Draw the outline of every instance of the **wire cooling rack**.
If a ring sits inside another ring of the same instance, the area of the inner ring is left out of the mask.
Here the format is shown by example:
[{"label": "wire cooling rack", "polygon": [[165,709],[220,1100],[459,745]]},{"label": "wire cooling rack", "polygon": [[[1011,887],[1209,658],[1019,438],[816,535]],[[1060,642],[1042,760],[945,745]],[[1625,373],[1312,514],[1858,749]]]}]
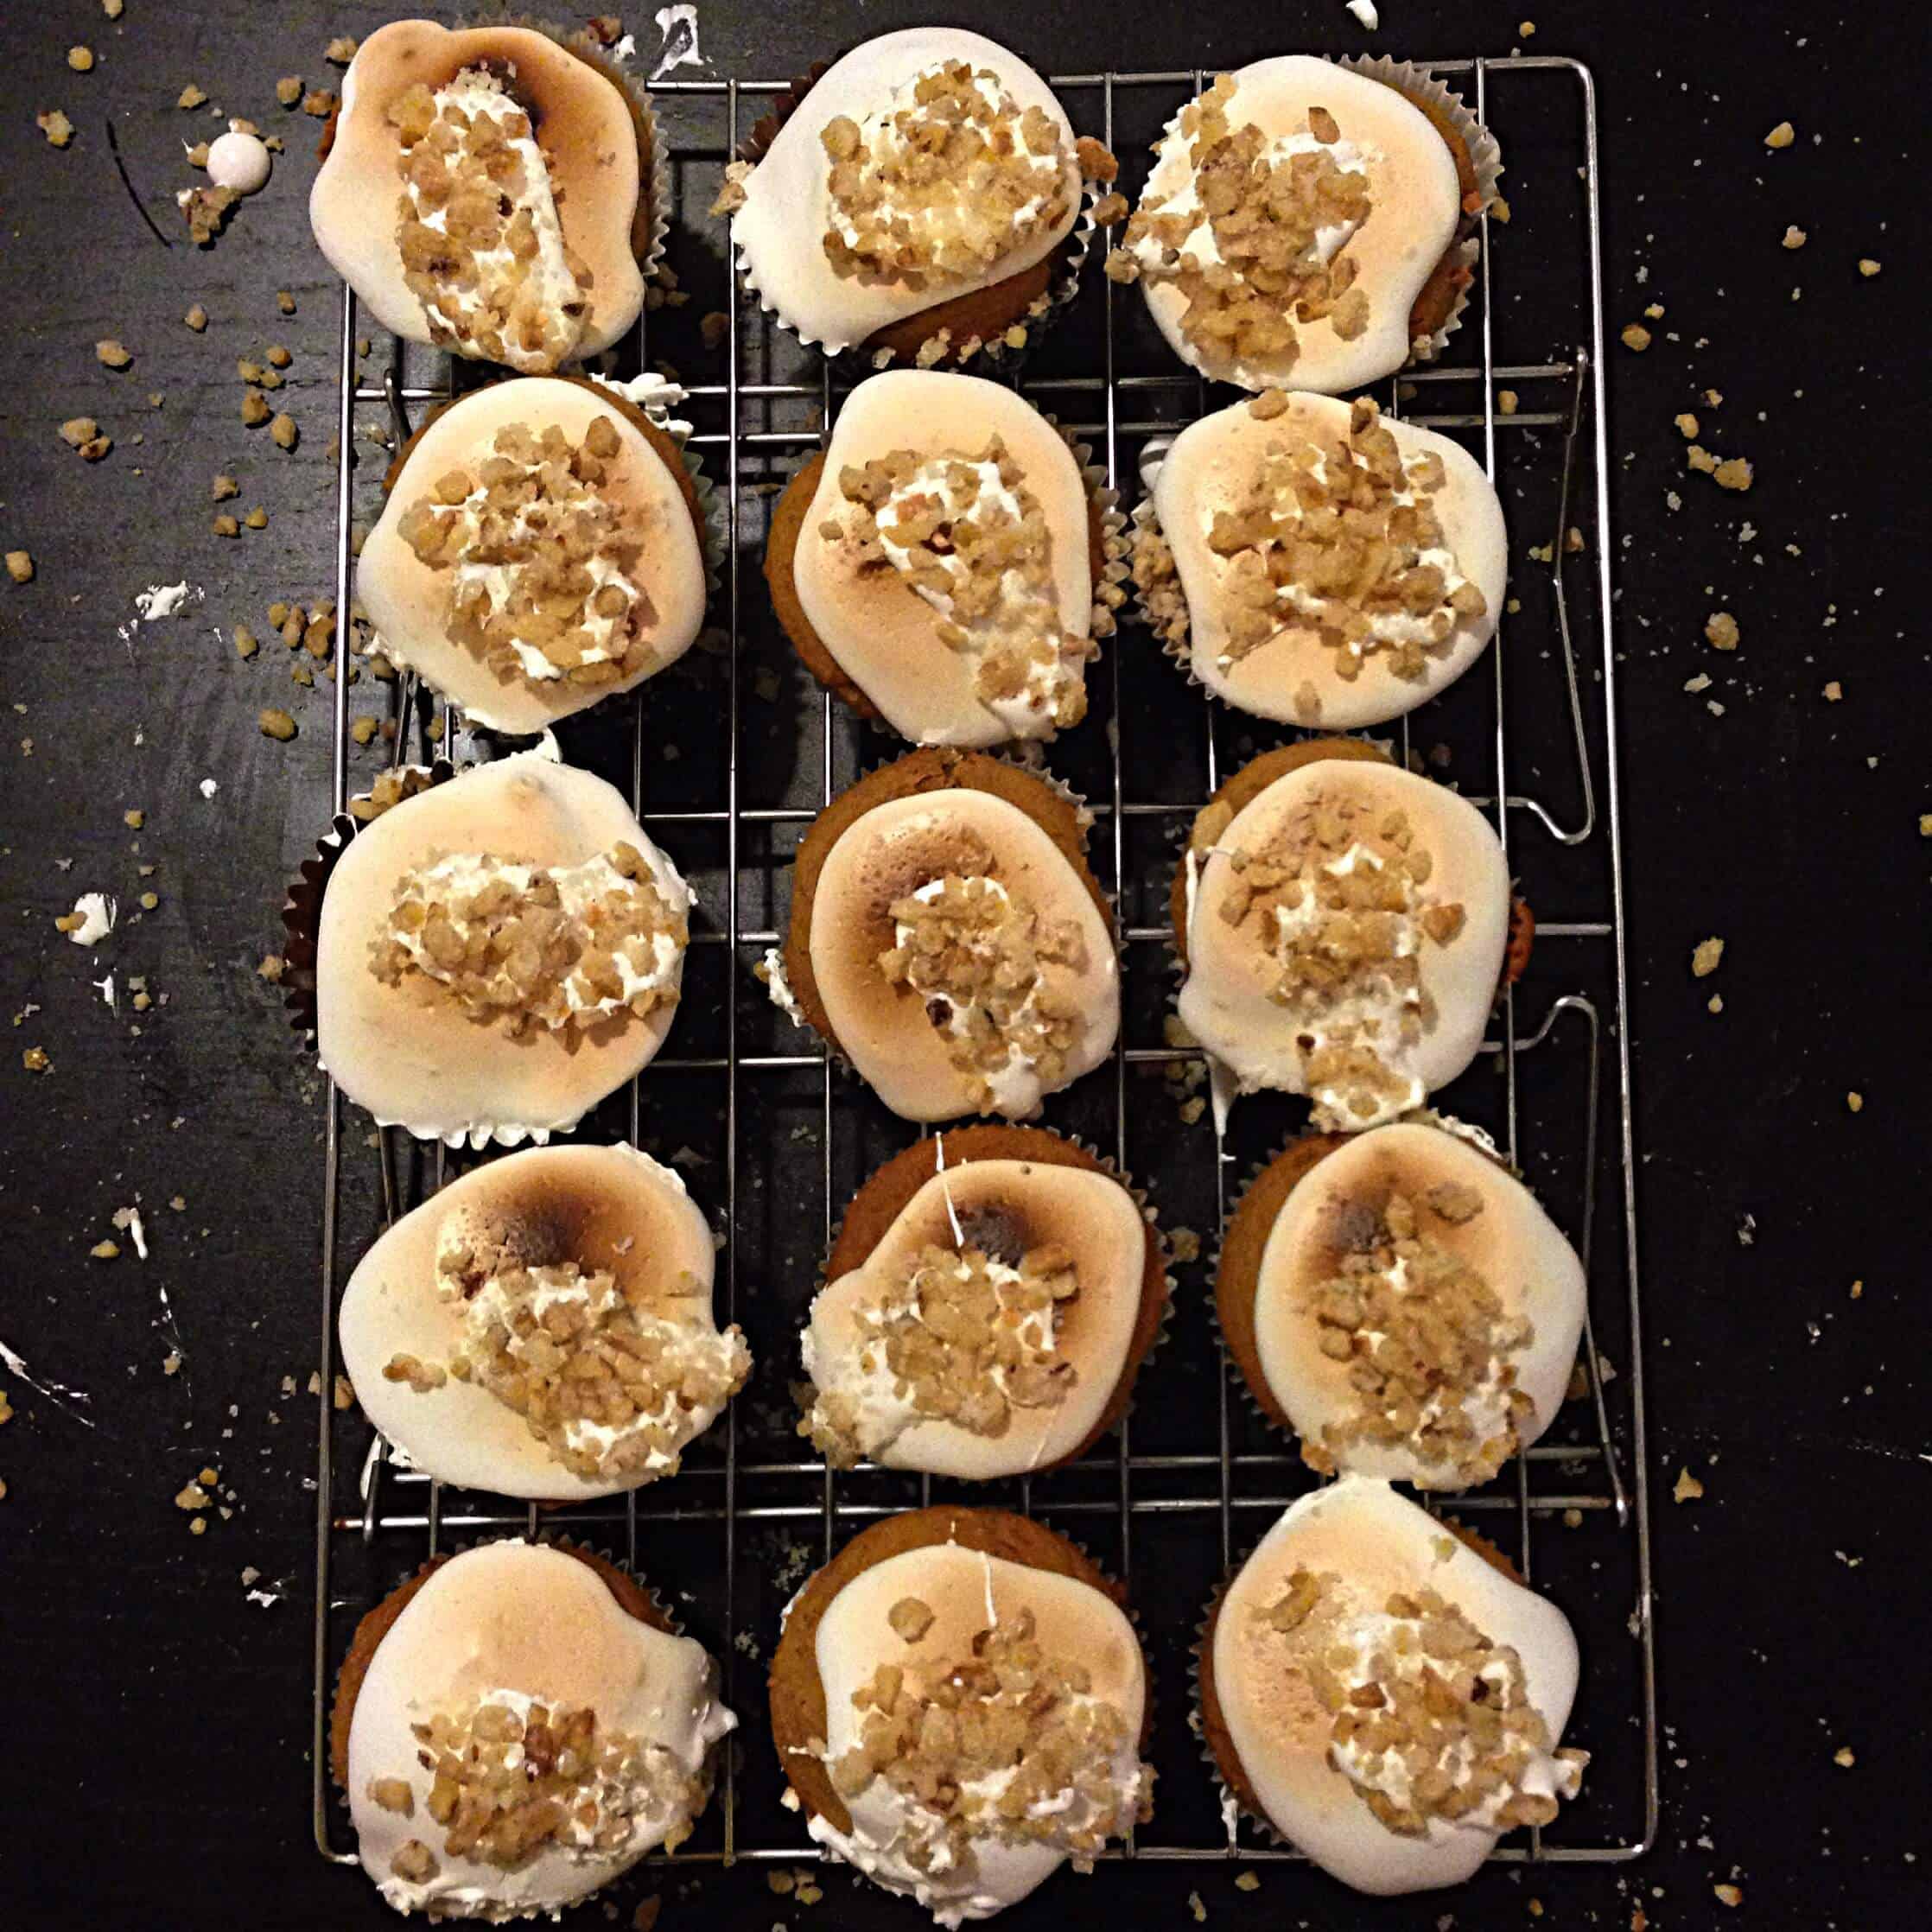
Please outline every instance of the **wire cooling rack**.
[{"label": "wire cooling rack", "polygon": [[[1124,997],[1121,1047],[1111,1064],[1049,1103],[1045,1122],[1099,1147],[1148,1192],[1166,1226],[1198,1231],[1200,1258],[1179,1267],[1175,1316],[1115,1439],[1072,1468],[972,1488],[867,1467],[838,1475],[799,1455],[787,1377],[825,1243],[857,1184],[912,1133],[773,1014],[749,968],[781,935],[786,861],[817,810],[864,769],[897,753],[803,677],[747,571],[760,554],[766,508],[795,465],[819,446],[850,382],[736,297],[709,204],[741,134],[783,83],[688,80],[658,84],[685,285],[725,310],[723,382],[686,381],[694,447],[727,497],[730,542],[712,644],[637,695],[561,728],[564,756],[628,786],[638,814],[692,880],[700,900],[679,1019],[666,1053],[578,1129],[580,1140],[630,1139],[679,1164],[723,1240],[719,1316],[743,1324],[759,1363],[752,1384],[661,1488],[556,1512],[452,1490],[401,1464],[359,1415],[332,1409],[335,1313],[346,1274],[378,1230],[470,1159],[350,1125],[332,1085],[325,1128],[315,1622],[314,1835],[323,1857],[354,1862],[326,1767],[333,1673],[356,1617],[429,1555],[501,1533],[573,1536],[636,1565],[717,1656],[742,1725],[715,1802],[678,1862],[814,1859],[765,1734],[763,1667],[791,1591],[865,1522],[937,1498],[996,1503],[1037,1514],[1081,1541],[1127,1586],[1147,1643],[1155,1694],[1156,1816],[1110,1859],[1262,1859],[1294,1857],[1225,1808],[1191,1726],[1190,1649],[1212,1590],[1312,1478],[1228,1372],[1206,1313],[1217,1229],[1250,1171],[1296,1129],[1299,1104],[1268,1095],[1242,1102],[1224,1140],[1186,1099],[1188,1053],[1163,1032],[1173,982],[1165,893],[1189,818],[1223,776],[1281,734],[1211,703],[1128,624],[1090,674],[1090,719],[1049,750],[1050,765],[1090,800],[1095,866],[1115,893]],[[1513,210],[1508,233],[1485,218],[1477,288],[1442,361],[1379,386],[1383,410],[1465,439],[1503,492],[1516,567],[1497,643],[1472,672],[1393,733],[1398,756],[1458,785],[1490,813],[1539,926],[1534,961],[1498,1006],[1493,1040],[1439,1104],[1487,1128],[1569,1232],[1590,1269],[1586,1380],[1548,1436],[1492,1485],[1442,1505],[1497,1543],[1577,1625],[1586,1663],[1570,1738],[1594,1753],[1584,1796],[1552,1827],[1498,1846],[1498,1861],[1617,1862],[1646,1852],[1657,1833],[1659,1791],[1606,463],[1597,115],[1590,73],[1567,58],[1419,61],[1456,87],[1502,142]],[[1079,298],[1030,359],[1020,388],[1083,439],[1131,504],[1140,449],[1217,404],[1153,333],[1138,294],[1109,284],[1091,263]],[[341,321],[336,594],[348,610],[355,522],[373,513],[381,462],[355,466],[358,444],[396,445],[420,410],[478,373],[387,340],[359,357],[355,301],[346,289]],[[1121,154],[1130,194],[1160,126],[1211,76],[1186,71],[1057,76],[1074,124]],[[394,747],[492,753],[406,679],[389,689]],[[336,681],[332,804],[340,816],[351,790],[348,678]],[[698,337],[668,311],[646,319],[654,361]]]}]

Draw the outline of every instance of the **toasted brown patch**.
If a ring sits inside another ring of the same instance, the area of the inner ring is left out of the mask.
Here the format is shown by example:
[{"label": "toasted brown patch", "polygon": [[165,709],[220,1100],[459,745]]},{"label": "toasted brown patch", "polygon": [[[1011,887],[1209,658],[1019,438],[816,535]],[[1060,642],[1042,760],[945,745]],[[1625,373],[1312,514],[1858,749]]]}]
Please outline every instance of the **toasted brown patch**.
[{"label": "toasted brown patch", "polygon": [[[330,1721],[329,1757],[331,1772],[337,1787],[346,1792],[349,1738],[356,1702],[378,1648],[405,1609],[435,1572],[454,1559],[448,1554],[433,1558],[360,1619],[340,1670]],[[601,1554],[562,1541],[548,1545],[586,1565],[601,1579],[621,1609],[651,1628],[675,1636],[677,1627],[648,1589]]]},{"label": "toasted brown patch", "polygon": [[817,1665],[816,1641],[818,1624],[842,1588],[867,1569],[912,1549],[952,1544],[1084,1583],[1125,1608],[1125,1593],[1074,1543],[1042,1525],[1008,1511],[939,1505],[890,1517],[859,1534],[806,1584],[791,1605],[768,1677],[773,1743],[784,1773],[810,1814],[823,1816],[842,1833],[851,1829],[850,1814],[835,1792],[820,1754],[829,1729],[827,1700]]},{"label": "toasted brown patch", "polygon": [[947,789],[971,789],[1001,798],[1032,817],[1067,859],[1110,931],[1112,910],[1085,860],[1086,835],[1073,803],[1045,781],[987,753],[950,747],[929,747],[912,752],[867,775],[839,795],[817,817],[795,856],[791,915],[784,956],[785,975],[806,1021],[836,1051],[842,1051],[818,993],[810,956],[811,915],[818,879],[827,858],[840,837],[870,810],[891,800]]},{"label": "toasted brown patch", "polygon": [[[826,1260],[823,1278],[828,1283],[864,1265],[895,1219],[934,1173],[931,1147],[922,1140],[893,1157],[868,1177],[846,1211]],[[1128,1407],[1140,1364],[1157,1338],[1169,1297],[1166,1253],[1156,1228],[1144,1221],[1145,1257],[1138,1315],[1114,1391],[1091,1431],[1066,1454],[1039,1467],[1053,1469],[1080,1459],[1118,1424]],[[1009,1160],[1078,1169],[1122,1180],[1098,1156],[1048,1130],[1032,1127],[987,1124],[946,1130],[944,1136],[948,1169],[981,1160]]]},{"label": "toasted brown patch", "polygon": [[[779,620],[801,661],[817,682],[861,716],[877,719],[879,709],[848,675],[817,633],[804,612],[796,588],[795,564],[798,546],[825,466],[824,452],[814,454],[791,480],[771,512],[763,570]],[[1102,583],[1105,558],[1105,528],[1103,507],[1091,488],[1087,492],[1090,594],[1096,594]]]}]

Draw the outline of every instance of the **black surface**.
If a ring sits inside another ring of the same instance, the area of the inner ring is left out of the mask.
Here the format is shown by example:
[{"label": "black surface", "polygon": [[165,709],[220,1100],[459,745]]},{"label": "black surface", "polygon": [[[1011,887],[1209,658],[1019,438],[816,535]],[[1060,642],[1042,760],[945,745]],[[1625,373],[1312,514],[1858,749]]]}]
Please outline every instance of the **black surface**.
[{"label": "black surface", "polygon": [[[117,25],[86,0],[0,13],[0,191],[5,274],[0,540],[35,553],[36,582],[0,586],[4,989],[17,1021],[5,1065],[0,1337],[41,1375],[90,1392],[89,1428],[12,1377],[0,1458],[6,1742],[0,1758],[0,1922],[149,1928],[385,1923],[364,1880],[315,1859],[307,1813],[312,1405],[280,1389],[313,1363],[321,1096],[254,965],[278,944],[276,896],[327,809],[327,699],[290,685],[278,643],[245,666],[211,632],[330,588],[336,289],[308,241],[302,205],[316,124],[273,107],[276,75],[325,84],[322,46],[393,10],[132,0]],[[1870,1927],[1926,1923],[1922,1523],[1927,1502],[1916,1103],[1926,1070],[1925,918],[1922,568],[1906,518],[1923,499],[1910,427],[1924,388],[1912,277],[1914,44],[1880,9],[1535,10],[1528,48],[1588,60],[1601,92],[1610,326],[1665,305],[1648,354],[1611,351],[1622,693],[1665,1774],[1662,1841],[1632,1869],[1490,1870],[1461,1892],[1377,1904],[1279,1865],[1242,1895],[1230,1868],[1148,1865],[1058,1880],[1007,1922],[1186,1925],[1193,1891],[1214,1924],[1408,1927],[1547,1924],[1757,1925]],[[1082,19],[973,16],[1045,69],[1224,64],[1279,50],[1506,53],[1519,10],[1389,0],[1373,39],[1326,2],[1260,18],[1127,4]],[[172,105],[188,81],[289,137],[275,181],[211,254],[185,245],[168,198],[189,179],[175,144],[213,125]],[[802,1910],[744,1868],[615,1887],[621,1908],[662,1884],[664,1927],[913,1926],[918,1915],[830,1874],[823,1903]],[[707,73],[779,75],[918,14],[899,5],[759,12],[721,1],[701,10]],[[296,353],[286,397],[305,434],[291,458],[240,429],[233,362],[280,340]],[[722,289],[715,224],[673,241],[699,296],[652,348],[705,375],[690,319]],[[697,795],[718,688],[697,677],[664,699],[688,751],[659,801]],[[1748,497],[1687,475],[1672,415],[1688,408],[1714,446],[1757,465]],[[796,684],[747,713],[747,769],[784,788]],[[208,478],[224,469],[272,522],[241,546],[209,536]],[[237,1492],[237,1515],[191,1539],[173,1493],[208,1461]],[[88,889],[120,894],[122,926],[89,954],[51,923]],[[207,599],[185,618],[120,635],[143,587],[187,578]],[[740,1236],[777,1231],[801,1269],[817,1244],[748,1180]],[[153,1258],[89,1261],[115,1210],[140,1200]],[[695,1092],[688,1121],[665,1098],[664,1144],[715,1145],[717,1122]],[[117,438],[106,461],[86,467],[55,432],[85,412]],[[750,1108],[740,1139],[753,1175],[791,1124]],[[1512,152],[1511,197],[1554,194],[1554,157]],[[1564,324],[1503,315],[1523,355],[1564,348]],[[1165,1724],[1179,1725],[1186,1696],[1171,1634],[1159,1655]],[[1743,648],[1720,658],[1700,637],[1711,610],[1737,614]],[[287,747],[257,734],[260,706],[289,704],[302,728]],[[1714,979],[1691,979],[1690,947],[1713,933],[1728,943]],[[182,1374],[164,1376],[163,1287],[187,1351]],[[137,353],[127,372],[101,369],[91,345],[111,334]],[[33,118],[58,105],[79,132],[56,153]],[[1195,782],[1149,740],[1148,786]],[[174,247],[150,234],[116,170],[110,126],[137,194]],[[1136,1562],[1157,1596],[1168,1559],[1145,1540]],[[622,732],[590,724],[572,755],[608,752]],[[770,652],[756,575],[747,570],[747,619]],[[1701,1502],[1670,1502],[1682,1465],[1706,1483]],[[112,969],[123,1002],[111,1014],[90,982]],[[1763,133],[1789,118],[1798,144],[1769,153]],[[75,41],[102,56],[86,77],[63,64]],[[166,1002],[132,1014],[130,975]],[[245,1565],[283,1600],[248,1602]],[[178,320],[198,300],[213,318],[202,337]]]}]

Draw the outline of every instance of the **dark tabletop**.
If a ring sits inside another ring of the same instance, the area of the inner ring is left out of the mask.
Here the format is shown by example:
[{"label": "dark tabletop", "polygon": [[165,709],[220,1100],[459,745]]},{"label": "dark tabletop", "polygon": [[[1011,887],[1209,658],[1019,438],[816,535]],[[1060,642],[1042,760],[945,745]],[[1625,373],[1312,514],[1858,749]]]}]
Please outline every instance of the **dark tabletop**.
[{"label": "dark tabletop", "polygon": [[[1576,1925],[1873,1927],[1928,1923],[1922,1523],[1929,1490],[1915,1098],[1927,1072],[1925,642],[1907,626],[1924,572],[1906,517],[1925,498],[1910,428],[1925,387],[1910,269],[1922,25],[1881,8],[1474,6],[1387,0],[1374,37],[1334,3],[1211,12],[1127,1],[1090,13],[955,9],[1047,71],[1232,65],[1274,51],[1575,54],[1600,89],[1617,605],[1663,1774],[1659,1843],[1635,1865],[1490,1868],[1459,1893],[1370,1903],[1280,1864],[1245,1893],[1233,1865],[1146,1864],[1058,1878],[1007,1923],[1195,1923],[1314,1928]],[[338,287],[310,242],[303,207],[318,123],[275,107],[278,75],[334,85],[323,47],[392,16],[387,6],[130,0],[115,23],[91,0],[0,9],[1,548],[32,551],[35,582],[1,584],[0,955],[14,1043],[0,1071],[0,1339],[53,1394],[1,1374],[14,1414],[0,1433],[0,1622],[7,1692],[0,1762],[0,1922],[107,1927],[378,1926],[389,1921],[363,1878],[315,1856],[308,1811],[315,1363],[322,1089],[256,966],[279,946],[278,892],[327,810],[327,686],[296,687],[279,643],[243,664],[225,632],[331,588]],[[913,1926],[918,1915],[832,1872],[816,1906],[772,1895],[761,1869],[696,1867],[613,1888],[621,1914],[662,1890],[664,1927]],[[177,148],[217,124],[174,105],[187,83],[289,137],[273,182],[211,252],[187,246],[170,194],[189,180]],[[899,3],[766,9],[708,0],[697,75],[784,76],[922,11]],[[235,362],[278,340],[294,353],[283,397],[303,435],[287,456],[240,429]],[[690,323],[724,289],[716,225],[693,219],[670,253],[697,296],[673,340],[685,374],[716,378]],[[1686,473],[1682,411],[1756,470],[1748,496]],[[270,522],[240,543],[210,534],[209,477],[223,469]],[[90,953],[53,925],[88,889],[119,895],[120,927]],[[199,1537],[171,1499],[207,1463],[232,1498]],[[133,625],[138,593],[183,580],[203,594],[181,617]],[[57,433],[93,415],[116,446],[90,466]],[[1550,191],[1548,155],[1516,156],[1511,194]],[[143,1263],[113,1214],[138,1203],[151,1255]],[[1704,642],[1713,611],[1738,619],[1735,656]],[[271,703],[301,723],[287,745],[256,728]],[[77,131],[57,152],[35,119],[58,107]],[[648,9],[628,8],[647,69],[658,45]],[[1724,938],[1718,972],[1693,977],[1692,947]],[[1646,353],[1616,342],[1656,302]],[[134,352],[119,373],[94,359],[103,337]],[[748,550],[747,617],[769,628]]]}]

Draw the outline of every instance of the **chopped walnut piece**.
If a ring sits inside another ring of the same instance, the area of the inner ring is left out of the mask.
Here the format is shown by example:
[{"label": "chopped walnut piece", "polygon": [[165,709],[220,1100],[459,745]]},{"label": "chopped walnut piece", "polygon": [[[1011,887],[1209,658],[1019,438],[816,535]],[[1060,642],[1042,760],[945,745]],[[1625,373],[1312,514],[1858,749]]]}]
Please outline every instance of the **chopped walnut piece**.
[{"label": "chopped walnut piece", "polygon": [[444,1386],[448,1379],[448,1371],[439,1363],[427,1363],[409,1353],[397,1353],[383,1365],[382,1375],[385,1382],[405,1382],[417,1394],[428,1393]]},{"label": "chopped walnut piece", "polygon": [[270,708],[260,710],[257,725],[263,734],[285,742],[296,735],[296,725],[291,715],[284,709]]},{"label": "chopped walnut piece", "polygon": [[1790,146],[1796,137],[1792,124],[1788,121],[1780,121],[1764,138],[1764,143],[1768,149],[1781,149]]},{"label": "chopped walnut piece", "polygon": [[34,1046],[22,1051],[22,1060],[24,1070],[31,1073],[41,1073],[51,1071],[53,1064],[44,1047]]},{"label": "chopped walnut piece", "polygon": [[245,427],[258,427],[270,419],[272,412],[264,397],[257,390],[251,388],[246,391],[240,407],[240,419]]},{"label": "chopped walnut piece", "polygon": [[339,105],[339,99],[334,92],[324,90],[313,90],[305,94],[301,104],[302,112],[313,118],[325,120],[336,111]]},{"label": "chopped walnut piece", "polygon": [[176,198],[195,246],[210,247],[220,233],[232,210],[242,199],[237,189],[210,187],[182,191]]},{"label": "chopped walnut piece", "polygon": [[1871,278],[1881,273],[1882,264],[1879,260],[1871,257],[1860,257],[1857,264],[1861,277]]},{"label": "chopped walnut piece", "polygon": [[294,451],[299,440],[299,430],[294,418],[284,412],[276,415],[270,425],[270,438],[278,448],[285,451]]},{"label": "chopped walnut piece", "polygon": [[24,584],[32,581],[35,574],[35,562],[30,553],[24,550],[15,550],[5,552],[5,563],[10,578],[16,584]]},{"label": "chopped walnut piece", "polygon": [[1694,976],[1705,977],[1715,971],[1720,963],[1726,943],[1720,937],[1713,937],[1701,941],[1694,948],[1691,964]]},{"label": "chopped walnut piece", "polygon": [[331,64],[346,67],[353,60],[358,50],[358,42],[353,36],[340,35],[332,40],[325,50],[325,59]]},{"label": "chopped walnut piece", "polygon": [[238,482],[233,477],[225,474],[219,474],[213,479],[211,487],[212,501],[219,502],[236,497],[239,492]]},{"label": "chopped walnut piece", "polygon": [[1793,225],[1787,227],[1782,238],[1782,246],[1788,251],[1794,251],[1805,245],[1808,237],[1805,231]]},{"label": "chopped walnut piece", "polygon": [[888,1611],[888,1622],[895,1633],[906,1643],[916,1643],[925,1635],[934,1621],[934,1614],[927,1605],[917,1598],[906,1597],[897,1601]]},{"label": "chopped walnut piece", "polygon": [[178,109],[192,110],[205,105],[208,99],[207,94],[196,85],[189,82],[181,91],[175,104]]},{"label": "chopped walnut piece", "polygon": [[299,75],[283,76],[276,81],[275,88],[276,97],[279,104],[285,108],[292,108],[298,105],[303,94],[304,83]]},{"label": "chopped walnut piece", "polygon": [[36,123],[50,144],[57,148],[65,148],[73,140],[73,125],[65,113],[58,110],[42,111],[36,116]]},{"label": "chopped walnut piece", "polygon": [[208,326],[209,317],[204,307],[197,302],[186,312],[183,320],[187,327],[197,333],[204,332]]},{"label": "chopped walnut piece", "polygon": [[96,341],[95,352],[98,361],[107,368],[118,371],[127,368],[133,360],[132,354],[117,340],[110,338]]},{"label": "chopped walnut piece", "polygon": [[91,71],[96,64],[96,57],[92,50],[85,45],[75,45],[69,48],[67,54],[67,63],[70,69],[78,73],[86,73]]},{"label": "chopped walnut piece", "polygon": [[1640,353],[1648,349],[1652,340],[1651,332],[1640,323],[1634,322],[1625,325],[1620,334],[1620,339],[1624,346],[1633,351]]},{"label": "chopped walnut piece", "polygon": [[1732,1883],[1720,1883],[1713,1885],[1713,1894],[1719,1903],[1730,1908],[1740,1906],[1744,1901],[1744,1895],[1740,1887]]},{"label": "chopped walnut piece", "polygon": [[1699,420],[1695,415],[1688,412],[1677,414],[1674,420],[1675,426],[1687,441],[1694,441],[1700,434]]},{"label": "chopped walnut piece", "polygon": [[1827,702],[1835,702],[1842,701],[1843,694],[1841,683],[1837,680],[1830,680],[1823,686],[1821,694]]},{"label": "chopped walnut piece", "polygon": [[1725,651],[1735,651],[1738,646],[1740,633],[1737,620],[1730,613],[1716,612],[1709,616],[1704,627],[1704,637],[1715,649]]},{"label": "chopped walnut piece", "polygon": [[408,1883],[417,1884],[425,1883],[438,1874],[441,1866],[427,1846],[418,1840],[412,1839],[399,1848],[391,1859],[391,1869],[392,1875]]},{"label": "chopped walnut piece", "polygon": [[1733,458],[1718,463],[1712,473],[1719,486],[1732,491],[1747,491],[1751,487],[1754,478],[1753,467],[1747,459]]},{"label": "chopped walnut piece", "polygon": [[1672,1491],[1674,1500],[1680,1504],[1691,1500],[1700,1499],[1705,1494],[1705,1486],[1699,1479],[1692,1476],[1687,1467],[1681,1467]]},{"label": "chopped walnut piece", "polygon": [[61,423],[60,431],[61,437],[87,461],[99,461],[112,449],[112,439],[103,432],[95,420],[90,417],[78,417]]},{"label": "chopped walnut piece", "polygon": [[405,1817],[413,1816],[414,1797],[412,1789],[407,1780],[399,1778],[377,1778],[371,1781],[367,1788],[367,1794],[371,1800],[382,1809]]}]

